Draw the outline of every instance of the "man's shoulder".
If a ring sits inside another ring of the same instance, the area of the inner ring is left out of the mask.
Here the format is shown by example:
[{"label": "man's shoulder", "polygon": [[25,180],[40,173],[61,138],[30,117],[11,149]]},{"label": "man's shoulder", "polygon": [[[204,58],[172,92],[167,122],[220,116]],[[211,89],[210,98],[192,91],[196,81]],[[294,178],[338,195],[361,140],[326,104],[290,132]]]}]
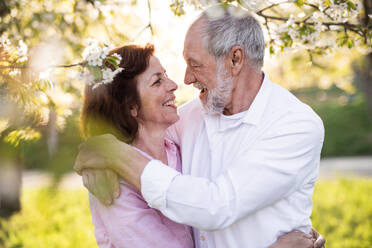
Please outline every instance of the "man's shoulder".
[{"label": "man's shoulder", "polygon": [[186,115],[193,114],[202,114],[202,106],[199,98],[195,98],[185,103],[179,107],[179,113],[181,117]]},{"label": "man's shoulder", "polygon": [[178,121],[178,125],[182,125],[184,122],[188,123],[192,122],[194,124],[203,120],[203,108],[199,98],[195,98],[179,107],[178,114],[179,112],[180,120]]},{"label": "man's shoulder", "polygon": [[184,104],[178,108],[178,112],[180,119],[174,124],[167,129],[166,136],[178,145],[180,145],[184,132],[192,131],[199,127],[202,122],[203,118],[203,113],[201,104],[200,99],[196,98]]},{"label": "man's shoulder", "polygon": [[303,102],[299,99],[292,93],[288,90],[281,86],[275,83],[271,83],[272,85],[272,91],[271,96],[269,102],[269,110],[266,114],[269,116],[276,116],[282,120],[294,120],[292,121],[305,120],[310,121],[315,123],[320,127],[318,128],[323,128],[323,124],[321,118],[317,114],[310,106]]}]

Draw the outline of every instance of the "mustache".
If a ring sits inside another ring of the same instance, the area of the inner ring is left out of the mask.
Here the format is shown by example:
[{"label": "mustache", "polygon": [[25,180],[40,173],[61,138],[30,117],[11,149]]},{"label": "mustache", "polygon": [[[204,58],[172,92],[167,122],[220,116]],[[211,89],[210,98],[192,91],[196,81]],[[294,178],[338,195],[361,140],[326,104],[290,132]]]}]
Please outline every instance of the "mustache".
[{"label": "mustache", "polygon": [[200,90],[204,89],[208,89],[206,85],[202,83],[198,82],[197,82],[193,84],[194,87]]}]

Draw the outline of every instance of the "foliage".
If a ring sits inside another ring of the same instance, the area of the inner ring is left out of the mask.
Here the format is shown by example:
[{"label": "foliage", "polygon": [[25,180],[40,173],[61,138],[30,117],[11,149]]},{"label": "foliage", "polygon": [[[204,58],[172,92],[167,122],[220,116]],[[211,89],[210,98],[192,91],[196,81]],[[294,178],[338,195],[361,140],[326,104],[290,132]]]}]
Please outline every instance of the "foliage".
[{"label": "foliage", "polygon": [[341,156],[372,155],[372,120],[369,115],[365,97],[359,91],[352,94],[346,92],[335,86],[327,90],[323,90],[316,87],[297,89],[292,92],[303,101],[310,105],[321,118],[325,128],[325,138],[322,153],[322,157]]},{"label": "foliage", "polygon": [[372,191],[372,180],[362,179],[342,179],[337,181],[319,181],[316,186],[313,199],[314,203],[312,219],[313,225],[319,232],[325,236],[326,240],[326,248],[332,248],[344,247],[351,248],[363,248],[372,247],[372,198],[369,196]]},{"label": "foliage", "polygon": [[22,194],[22,212],[12,217],[10,221],[0,220],[0,247],[8,248],[21,247],[50,248],[48,247],[63,248],[88,247],[97,247],[94,240],[93,227],[91,223],[87,195],[86,191],[80,190],[59,190],[51,188],[44,188],[37,190],[25,190]]},{"label": "foliage", "polygon": [[[271,0],[262,1],[250,0],[223,0],[217,2],[221,2],[226,5],[233,3],[249,10],[253,12],[264,21],[263,23],[269,37],[268,45],[270,53],[274,53],[289,48],[298,48],[305,49],[312,54],[322,54],[327,50],[336,47],[346,47],[351,48],[355,46],[359,46],[372,47],[372,7],[368,1],[352,0],[295,0],[291,1]],[[173,0],[170,6],[174,13],[179,16],[185,14],[185,6],[190,5],[198,9],[203,8],[216,2],[216,1],[210,0]],[[213,15],[218,15],[217,9]],[[324,39],[327,35],[331,39]]]},{"label": "foliage", "polygon": [[[75,247],[96,247],[88,204],[87,194],[86,190],[48,189],[23,190],[22,199],[23,208],[22,212],[14,216],[9,220],[0,220],[0,247],[8,248],[19,247],[39,248],[48,247],[62,248]],[[327,241],[327,248],[345,247],[352,248],[366,248],[372,246],[372,198],[368,196],[372,190],[372,180],[358,179],[342,179],[335,181],[320,181],[316,186],[314,196],[314,206],[312,219],[314,227],[324,235]]]},{"label": "foliage", "polygon": [[[50,67],[72,67],[67,64],[81,60],[81,54],[83,47],[83,40],[93,34],[99,34],[98,38],[103,41],[108,40],[114,43],[122,43],[128,40],[128,28],[120,23],[128,23],[128,15],[123,14],[123,9],[133,4],[107,0],[97,1],[55,1],[51,0],[43,1],[22,1],[16,0],[4,1],[0,0],[0,102],[2,106],[0,113],[0,122],[8,125],[0,127],[0,142],[10,142],[15,145],[27,141],[29,137],[39,138],[38,134],[46,125],[59,131],[64,129],[65,119],[79,107],[82,85],[78,80],[77,71],[73,69],[65,70],[51,70]],[[102,79],[109,78],[111,74],[105,73]],[[18,42],[17,50],[12,44]],[[117,61],[113,58],[112,65]],[[78,66],[83,64],[75,64],[72,66]],[[137,26],[133,24],[130,28]],[[11,137],[7,137],[10,133]]]},{"label": "foliage", "polygon": [[368,155],[372,155],[372,122],[368,113],[367,105],[364,99],[358,99],[350,104],[342,105],[331,104],[315,107],[315,110],[322,119],[326,130],[324,144],[322,152],[322,157],[337,156]]},{"label": "foliage", "polygon": [[[138,1],[94,0],[80,1],[76,0],[46,1],[34,0],[30,1],[12,0],[8,1],[0,0],[0,35],[2,43],[8,38],[15,46],[2,46],[0,59],[0,71],[0,150],[9,150],[8,143],[18,146],[18,151],[25,152],[17,157],[23,157],[28,168],[48,168],[61,173],[71,168],[79,140],[76,123],[72,126],[71,121],[77,122],[77,115],[81,100],[82,85],[77,76],[77,71],[73,69],[46,70],[51,66],[81,62],[84,39],[93,36],[102,42],[108,40],[115,44],[122,44],[127,41],[144,26],[134,14],[127,11]],[[261,20],[269,38],[267,45],[270,51],[274,53],[292,48],[307,50],[314,65],[313,57],[320,54],[323,61],[326,51],[341,47],[360,47],[364,53],[371,45],[371,18],[368,14],[371,8],[366,1],[348,0],[257,1],[225,0],[220,2],[237,4],[254,11]],[[370,123],[363,119],[364,110],[358,103],[350,107],[331,105],[315,107],[325,121],[327,133],[324,156],[363,154],[371,153],[369,147],[369,129],[364,127]],[[193,6],[197,9],[201,9],[217,1],[185,0],[174,0],[169,7],[177,15],[187,14],[187,6]],[[345,76],[345,70],[339,64],[326,62],[332,67],[326,67],[333,72],[328,74],[338,74],[337,84],[339,78],[347,79],[349,75]],[[302,65],[306,63],[302,58],[294,61],[293,66],[297,72],[297,77],[303,78],[303,72],[309,68]],[[182,87],[177,96],[180,102],[186,102],[191,87]],[[320,82],[324,71],[320,74],[317,66],[312,66],[313,81]],[[345,128],[353,124],[356,119],[363,123],[360,129],[355,129],[351,132],[344,132]],[[151,20],[151,1],[148,0],[149,22],[145,28],[153,32]],[[97,74],[97,70],[92,68],[92,72]],[[104,79],[103,73],[98,75]],[[58,145],[58,149],[50,149]],[[355,114],[349,113],[355,109]],[[298,80],[293,80],[299,85]],[[337,72],[334,68],[340,68]]]},{"label": "foliage", "polygon": [[[66,119],[66,123],[65,128],[59,134],[59,147],[56,151],[53,157],[48,156],[48,144],[47,140],[46,135],[42,136],[38,141],[30,143],[23,144],[21,148],[23,152],[23,156],[27,158],[24,162],[24,169],[36,169],[51,172],[55,175],[57,179],[65,173],[71,171],[78,151],[78,147],[81,142],[81,136],[77,133],[79,128],[77,127],[79,117],[78,113],[74,113],[74,114]],[[41,131],[44,133],[48,130],[42,129]]]},{"label": "foliage", "polygon": [[[81,87],[76,82],[76,74],[71,74],[72,79],[62,73],[50,76],[51,71],[45,69],[59,64],[79,60],[79,54],[82,50],[82,40],[92,34],[99,34],[101,40],[110,39],[113,43],[128,41],[128,30],[138,28],[135,22],[128,22],[131,18],[122,14],[125,8],[129,8],[133,5],[138,4],[137,1],[122,2],[113,0],[59,1],[27,1],[12,0],[1,1],[0,18],[0,36],[9,39],[14,42],[19,40],[19,48],[27,48],[22,39],[33,49],[27,54],[27,49],[19,49],[1,60],[0,67],[0,100],[5,103],[6,109],[16,109],[16,116],[25,116],[26,118],[15,122],[10,120],[9,113],[0,113],[0,119],[9,122],[1,134],[2,140],[17,144],[23,141],[27,141],[27,136],[37,138],[41,127],[47,125],[63,130],[65,119],[71,114],[80,98]],[[310,59],[315,54],[322,54],[333,47],[352,47],[357,46],[366,48],[371,47],[371,17],[369,13],[371,6],[356,0],[312,0],[290,1],[259,1],[225,0],[219,2],[236,4],[255,12],[262,20],[269,38],[268,46],[271,53],[284,50],[290,47],[305,49],[311,54]],[[186,14],[186,6],[193,6],[197,9],[203,8],[217,1],[181,0],[174,0],[169,7],[178,16]],[[113,77],[113,73],[102,73],[95,67],[88,67],[89,71],[104,81]],[[149,28],[153,34],[151,19],[151,6],[148,0],[149,23],[145,28]],[[57,100],[62,98],[74,99],[67,102]],[[31,60],[21,59],[30,54]],[[130,28],[123,27],[122,23],[127,23]],[[61,51],[58,47],[68,47]],[[26,70],[19,70],[23,65]],[[56,55],[51,57],[52,52]]]}]

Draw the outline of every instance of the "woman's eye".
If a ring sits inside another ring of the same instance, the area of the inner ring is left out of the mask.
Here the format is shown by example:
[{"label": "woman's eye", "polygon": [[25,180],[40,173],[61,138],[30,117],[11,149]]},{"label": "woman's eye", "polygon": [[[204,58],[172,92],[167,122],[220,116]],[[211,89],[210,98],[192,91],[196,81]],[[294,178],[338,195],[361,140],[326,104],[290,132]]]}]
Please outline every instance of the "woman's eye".
[{"label": "woman's eye", "polygon": [[153,86],[158,85],[161,83],[161,79],[159,79],[152,84]]}]

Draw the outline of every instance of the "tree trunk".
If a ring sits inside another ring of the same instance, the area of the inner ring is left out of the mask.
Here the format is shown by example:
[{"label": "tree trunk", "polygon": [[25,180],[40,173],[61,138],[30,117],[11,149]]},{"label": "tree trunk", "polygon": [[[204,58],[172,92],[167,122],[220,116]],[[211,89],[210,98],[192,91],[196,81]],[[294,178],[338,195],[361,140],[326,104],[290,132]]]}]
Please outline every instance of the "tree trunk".
[{"label": "tree trunk", "polygon": [[364,57],[362,61],[358,61],[358,63],[354,63],[353,67],[354,69],[354,81],[355,83],[363,93],[365,95],[371,119],[372,121],[372,52],[370,52]]},{"label": "tree trunk", "polygon": [[18,162],[14,160],[3,160],[3,158],[0,162],[0,218],[6,218],[10,217],[14,213],[20,211],[21,206],[20,201],[20,195],[22,175],[22,169]]},{"label": "tree trunk", "polygon": [[371,121],[372,119],[372,52],[371,52],[366,56],[365,67],[365,75],[364,86],[364,90],[366,97],[368,105],[370,111]]}]

